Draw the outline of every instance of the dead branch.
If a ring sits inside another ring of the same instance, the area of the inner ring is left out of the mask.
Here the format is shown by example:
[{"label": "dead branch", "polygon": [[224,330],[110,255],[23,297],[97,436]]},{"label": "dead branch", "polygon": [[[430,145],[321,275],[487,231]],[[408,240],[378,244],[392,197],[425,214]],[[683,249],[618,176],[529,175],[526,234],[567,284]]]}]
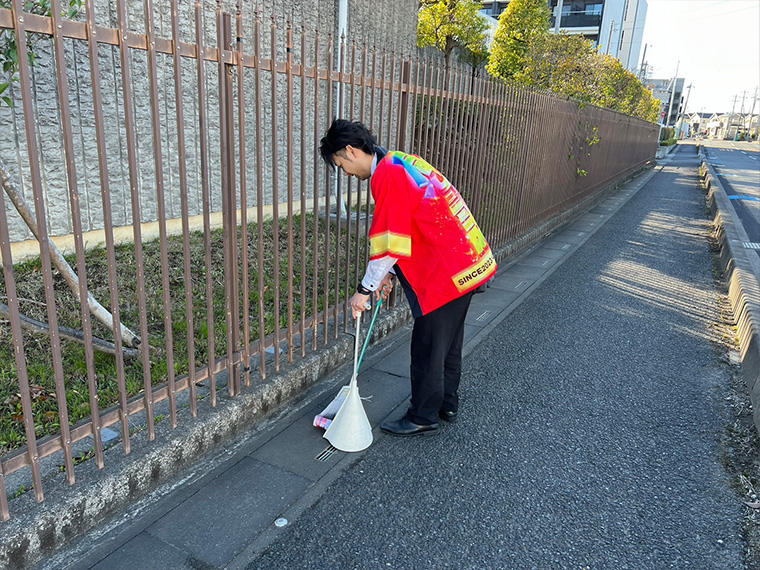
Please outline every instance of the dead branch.
[{"label": "dead branch", "polygon": [[[21,327],[31,332],[45,334],[49,336],[51,331],[47,323],[19,314]],[[84,332],[62,326],[58,327],[59,334],[62,338],[85,345]],[[93,336],[92,341],[93,348],[98,351],[114,355],[116,352],[115,345],[107,341],[94,337]],[[122,355],[127,358],[136,358],[139,354],[139,350],[132,348],[122,348]],[[0,316],[10,320],[10,312],[8,306],[0,301]]]},{"label": "dead branch", "polygon": [[[18,212],[37,240],[40,242],[40,238],[35,218],[24,198],[16,186],[11,180],[4,163],[0,159],[0,178],[3,188]],[[61,274],[76,298],[81,302],[78,277],[54,243],[48,238],[51,260]],[[92,315],[112,331],[114,330],[113,315],[104,307],[88,291],[87,305]],[[131,347],[138,347],[141,341],[139,337],[122,323],[119,325],[124,345]]]}]

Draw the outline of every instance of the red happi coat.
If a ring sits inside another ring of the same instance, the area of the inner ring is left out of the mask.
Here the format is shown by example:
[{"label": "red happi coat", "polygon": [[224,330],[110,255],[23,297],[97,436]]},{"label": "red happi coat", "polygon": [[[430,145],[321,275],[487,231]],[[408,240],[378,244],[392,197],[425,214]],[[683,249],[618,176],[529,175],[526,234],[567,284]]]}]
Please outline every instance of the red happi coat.
[{"label": "red happi coat", "polygon": [[375,204],[370,233],[370,258],[375,259],[388,255],[398,259],[397,267],[401,272],[400,278],[412,289],[410,301],[413,312],[427,314],[483,284],[495,274],[497,266],[489,246],[459,192],[444,176],[421,158],[396,151],[390,151],[379,161],[371,179],[371,188]]}]

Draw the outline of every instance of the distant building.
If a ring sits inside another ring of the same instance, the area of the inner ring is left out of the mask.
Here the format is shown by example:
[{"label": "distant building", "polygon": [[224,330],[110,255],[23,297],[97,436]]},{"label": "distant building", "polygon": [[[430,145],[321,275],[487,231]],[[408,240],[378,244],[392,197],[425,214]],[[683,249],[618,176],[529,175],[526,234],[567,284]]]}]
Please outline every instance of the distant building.
[{"label": "distant building", "polygon": [[708,124],[713,114],[701,112],[699,113],[693,113],[688,116],[689,134],[688,136],[707,135]]},{"label": "distant building", "polygon": [[[640,66],[639,59],[642,47],[642,39],[647,9],[647,0],[546,0],[552,13],[550,29],[555,30],[559,4],[561,3],[560,30],[573,34],[579,34],[590,40],[603,53],[608,53],[619,60],[625,68],[635,72]],[[487,17],[492,28],[492,38],[498,23],[498,18],[510,2],[487,0],[482,2],[483,7],[482,14]]]},{"label": "distant building", "polygon": [[[676,78],[674,83],[674,79],[646,79],[644,82],[645,87],[652,91],[654,97],[661,102],[660,115],[660,122],[667,126],[672,126],[676,124],[679,114],[682,110],[683,98],[684,78]],[[675,90],[672,107],[670,107],[672,89],[675,82]],[[666,116],[670,108],[670,116]]]},{"label": "distant building", "polygon": [[758,136],[758,127],[760,120],[760,115],[744,115],[737,113],[731,114],[727,113],[722,115],[714,114],[709,118],[707,125],[707,134],[710,138],[722,140],[755,140]]}]

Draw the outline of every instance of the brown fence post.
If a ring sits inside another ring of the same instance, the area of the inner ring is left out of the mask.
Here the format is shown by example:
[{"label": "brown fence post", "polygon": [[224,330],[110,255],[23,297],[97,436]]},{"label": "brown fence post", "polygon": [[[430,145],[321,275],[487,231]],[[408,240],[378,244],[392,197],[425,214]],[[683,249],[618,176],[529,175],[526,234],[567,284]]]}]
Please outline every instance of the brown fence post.
[{"label": "brown fence post", "polygon": [[231,397],[240,394],[240,371],[238,355],[240,346],[239,313],[239,270],[237,232],[237,198],[235,180],[235,141],[233,85],[235,66],[231,60],[232,30],[232,18],[230,13],[222,12],[220,16],[219,45],[219,82],[222,172],[223,218],[225,246],[225,280],[227,337],[228,373],[228,389]]},{"label": "brown fence post", "polygon": [[402,65],[401,85],[400,90],[401,93],[399,105],[399,126],[396,149],[405,150],[406,135],[409,111],[409,95],[411,88],[411,61],[404,61]]}]

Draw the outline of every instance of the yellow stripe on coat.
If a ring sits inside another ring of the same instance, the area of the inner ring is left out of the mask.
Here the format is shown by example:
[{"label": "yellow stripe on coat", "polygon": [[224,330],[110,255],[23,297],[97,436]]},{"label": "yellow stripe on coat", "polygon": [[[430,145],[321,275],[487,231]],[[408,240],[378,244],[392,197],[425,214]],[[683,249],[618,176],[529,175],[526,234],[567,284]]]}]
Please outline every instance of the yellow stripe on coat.
[{"label": "yellow stripe on coat", "polygon": [[396,234],[389,231],[379,234],[370,237],[370,257],[375,257],[385,255],[390,255],[396,257],[411,257],[411,236]]}]

